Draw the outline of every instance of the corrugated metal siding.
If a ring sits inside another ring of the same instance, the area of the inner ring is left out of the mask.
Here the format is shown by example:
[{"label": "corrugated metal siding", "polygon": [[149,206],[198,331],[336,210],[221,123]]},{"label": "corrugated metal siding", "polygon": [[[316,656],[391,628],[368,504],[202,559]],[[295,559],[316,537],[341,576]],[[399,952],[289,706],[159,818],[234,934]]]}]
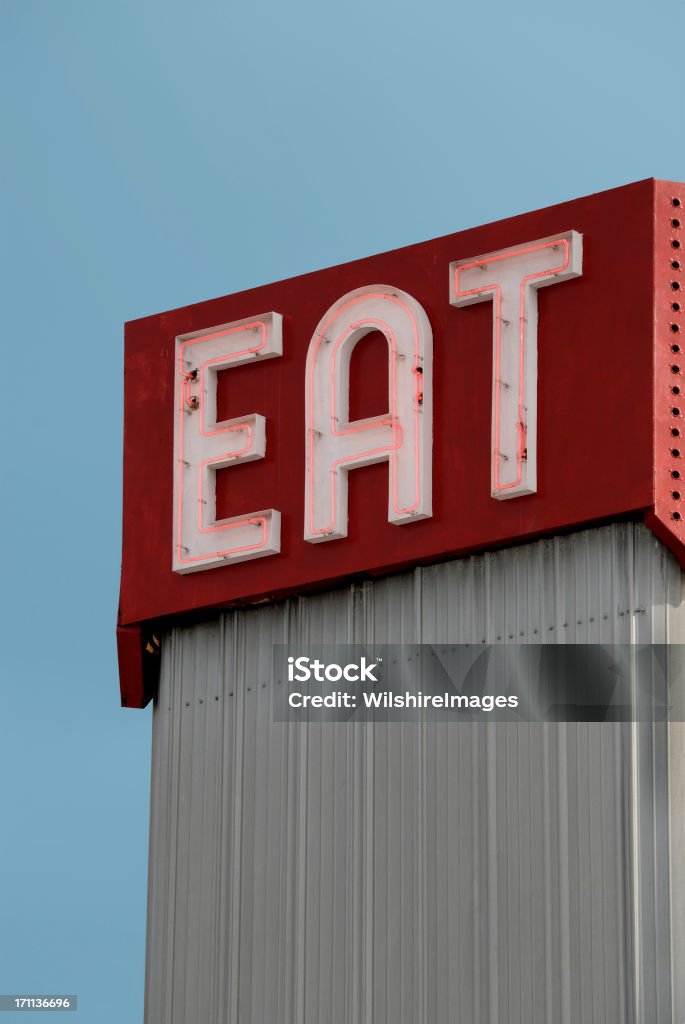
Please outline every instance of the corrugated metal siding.
[{"label": "corrugated metal siding", "polygon": [[272,643],[298,643],[666,642],[680,626],[681,576],[676,563],[644,527],[620,524],[442,564],[350,588],[227,614],[207,624],[176,630],[164,638],[161,688],[154,708],[152,807],[146,1024],[573,1024],[671,1021],[665,727],[612,724],[274,723],[272,712]]}]

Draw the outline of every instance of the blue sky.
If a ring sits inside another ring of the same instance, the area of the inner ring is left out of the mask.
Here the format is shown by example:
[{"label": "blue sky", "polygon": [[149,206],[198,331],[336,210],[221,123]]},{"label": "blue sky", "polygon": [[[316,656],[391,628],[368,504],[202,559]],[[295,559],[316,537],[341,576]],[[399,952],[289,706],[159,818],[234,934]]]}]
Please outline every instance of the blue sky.
[{"label": "blue sky", "polygon": [[92,1024],[135,1024],[142,1021],[151,715],[119,709],[114,637],[120,555],[123,322],[136,317],[330,265],[649,176],[685,179],[678,41],[685,22],[682,3],[606,2],[491,4],[389,2],[229,4],[212,0],[0,0],[1,218],[2,353],[5,373],[0,470],[0,624],[0,992],[78,992],[81,1008],[73,1019]]}]

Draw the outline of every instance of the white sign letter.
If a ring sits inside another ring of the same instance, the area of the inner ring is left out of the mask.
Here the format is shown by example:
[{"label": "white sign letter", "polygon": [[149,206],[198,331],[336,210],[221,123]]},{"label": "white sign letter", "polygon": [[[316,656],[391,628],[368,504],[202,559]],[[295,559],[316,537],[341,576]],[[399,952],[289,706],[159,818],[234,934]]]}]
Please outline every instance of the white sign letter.
[{"label": "white sign letter", "polygon": [[265,457],[265,418],[256,413],[217,423],[217,376],[219,371],[239,365],[280,356],[282,352],[282,317],[275,312],[179,337],[176,341],[175,376],[174,504],[173,571],[182,574],[277,553],[280,549],[280,512],[270,509],[216,521],[216,470]]},{"label": "white sign letter", "polygon": [[450,302],[457,307],[493,299],[493,371],[491,449],[491,496],[499,500],[536,492],[537,486],[537,289],[582,275],[582,236],[573,230],[558,235],[450,264]]},{"label": "white sign letter", "polygon": [[[313,543],[346,537],[348,521],[347,475],[354,467],[389,461],[388,521],[400,525],[432,515],[432,332],[426,313],[415,299],[400,290],[379,285],[351,291],[334,304],[323,317],[310,343],[306,369],[306,422],[305,539]],[[388,391],[390,408],[387,414],[349,422],[349,367],[353,349],[359,340],[375,330],[384,334],[388,344]]]}]

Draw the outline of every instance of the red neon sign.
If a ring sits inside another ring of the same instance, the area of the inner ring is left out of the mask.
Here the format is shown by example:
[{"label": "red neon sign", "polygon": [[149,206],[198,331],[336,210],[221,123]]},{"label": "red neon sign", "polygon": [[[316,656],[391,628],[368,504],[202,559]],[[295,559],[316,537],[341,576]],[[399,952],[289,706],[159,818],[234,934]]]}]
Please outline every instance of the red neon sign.
[{"label": "red neon sign", "polygon": [[[179,617],[281,596],[626,516],[641,517],[682,557],[685,547],[680,479],[682,454],[680,394],[681,267],[671,244],[681,229],[672,225],[675,199],[685,204],[685,186],[648,181],[308,275],[132,322],[126,328],[124,543],[119,631],[124,699],[135,706],[146,698],[142,635]],[[349,421],[349,396],[387,388],[389,402],[379,415]],[[382,333],[388,345],[363,356],[370,333]]]}]

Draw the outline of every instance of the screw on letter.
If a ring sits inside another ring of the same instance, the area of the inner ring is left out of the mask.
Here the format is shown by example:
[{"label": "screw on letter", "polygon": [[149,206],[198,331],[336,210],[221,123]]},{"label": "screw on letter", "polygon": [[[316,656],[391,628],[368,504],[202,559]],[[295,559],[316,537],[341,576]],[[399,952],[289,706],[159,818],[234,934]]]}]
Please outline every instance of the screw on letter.
[{"label": "screw on letter", "polygon": [[197,409],[199,406],[199,398],[196,396],[189,396],[187,399],[187,404],[191,410]]}]

